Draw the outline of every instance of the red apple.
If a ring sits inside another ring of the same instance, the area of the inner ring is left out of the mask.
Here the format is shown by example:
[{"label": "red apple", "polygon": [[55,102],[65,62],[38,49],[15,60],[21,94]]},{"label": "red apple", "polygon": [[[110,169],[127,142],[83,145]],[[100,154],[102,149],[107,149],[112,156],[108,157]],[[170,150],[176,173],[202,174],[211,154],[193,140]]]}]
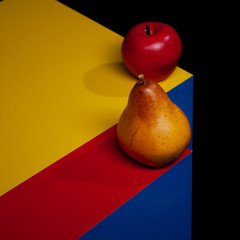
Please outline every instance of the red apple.
[{"label": "red apple", "polygon": [[182,51],[182,43],[180,38],[178,34],[174,28],[167,24],[162,23],[158,22],[145,22],[137,25],[130,29],[123,41],[122,46],[122,56],[124,63],[129,71],[135,76],[138,77],[139,73],[145,75],[145,79],[153,80],[158,82],[163,80],[167,78],[174,70],[177,65],[181,55]]}]

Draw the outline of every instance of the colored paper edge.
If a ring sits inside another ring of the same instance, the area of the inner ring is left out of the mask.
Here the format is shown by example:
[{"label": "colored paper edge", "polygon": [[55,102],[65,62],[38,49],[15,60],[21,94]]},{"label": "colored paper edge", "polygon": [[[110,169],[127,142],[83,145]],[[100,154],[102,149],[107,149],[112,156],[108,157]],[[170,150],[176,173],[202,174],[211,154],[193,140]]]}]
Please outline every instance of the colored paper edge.
[{"label": "colored paper edge", "polygon": [[112,240],[110,239],[120,240],[124,239],[128,240],[136,239],[143,240],[148,239],[153,240],[157,239],[166,240],[189,240],[191,239],[192,185],[192,153],[190,152],[183,160],[179,162],[124,204],[102,221],[77,240],[94,240],[99,239]]}]

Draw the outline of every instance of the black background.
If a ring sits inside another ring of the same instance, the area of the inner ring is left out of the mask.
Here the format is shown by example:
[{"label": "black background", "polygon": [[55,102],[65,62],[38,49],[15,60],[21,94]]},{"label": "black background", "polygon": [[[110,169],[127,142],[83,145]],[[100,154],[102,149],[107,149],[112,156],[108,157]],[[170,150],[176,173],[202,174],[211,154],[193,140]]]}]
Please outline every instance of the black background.
[{"label": "black background", "polygon": [[233,198],[229,186],[226,182],[226,173],[231,171],[233,165],[228,163],[231,138],[226,138],[225,133],[230,132],[231,127],[225,123],[230,110],[227,101],[229,97],[227,88],[224,84],[228,81],[229,75],[225,76],[227,64],[223,60],[231,61],[232,58],[226,58],[225,54],[229,51],[230,47],[226,46],[228,38],[231,37],[229,24],[225,21],[233,12],[229,10],[228,6],[223,2],[216,5],[211,2],[182,1],[178,2],[166,1],[112,1],[102,2],[61,0],[61,2],[119,34],[125,36],[130,28],[141,22],[154,21],[167,23],[176,29],[182,39],[183,47],[183,52],[178,66],[190,72],[194,75],[194,101],[193,150],[193,186],[192,229],[192,239],[215,239],[229,233],[226,227],[228,220],[226,215],[229,211],[229,204],[226,203],[226,199]]}]

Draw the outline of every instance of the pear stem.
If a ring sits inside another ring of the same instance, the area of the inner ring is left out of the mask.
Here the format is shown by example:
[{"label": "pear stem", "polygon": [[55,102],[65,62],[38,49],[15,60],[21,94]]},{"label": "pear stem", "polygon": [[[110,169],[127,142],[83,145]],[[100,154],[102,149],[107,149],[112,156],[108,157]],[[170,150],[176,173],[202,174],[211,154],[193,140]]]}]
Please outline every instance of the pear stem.
[{"label": "pear stem", "polygon": [[138,74],[139,81],[140,79],[143,83],[143,85],[146,85],[146,80],[145,82],[144,76],[145,75],[141,74],[139,76]]}]

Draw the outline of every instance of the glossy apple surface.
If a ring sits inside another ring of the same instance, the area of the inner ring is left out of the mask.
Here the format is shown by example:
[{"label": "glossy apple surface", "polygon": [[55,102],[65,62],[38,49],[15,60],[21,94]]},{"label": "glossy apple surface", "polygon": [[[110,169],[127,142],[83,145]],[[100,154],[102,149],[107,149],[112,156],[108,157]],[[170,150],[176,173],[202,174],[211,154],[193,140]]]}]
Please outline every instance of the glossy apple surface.
[{"label": "glossy apple surface", "polygon": [[121,50],[123,61],[127,68],[134,76],[138,77],[139,73],[145,75],[145,79],[153,80],[158,82],[165,79],[173,72],[177,65],[182,53],[182,43],[180,38],[178,34],[174,28],[167,24],[158,22],[145,22],[137,25],[130,29],[123,41]]}]

